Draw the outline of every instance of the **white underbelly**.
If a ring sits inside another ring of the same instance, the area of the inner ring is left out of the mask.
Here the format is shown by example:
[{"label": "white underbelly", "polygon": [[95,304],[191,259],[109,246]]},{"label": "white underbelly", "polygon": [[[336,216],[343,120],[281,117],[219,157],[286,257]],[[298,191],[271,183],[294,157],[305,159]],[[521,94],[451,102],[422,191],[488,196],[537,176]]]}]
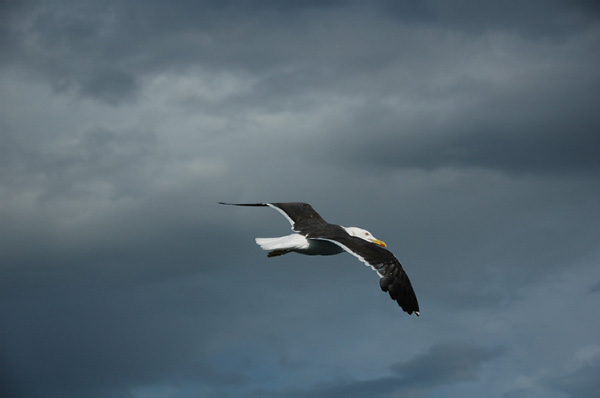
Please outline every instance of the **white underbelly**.
[{"label": "white underbelly", "polygon": [[334,255],[343,252],[343,249],[339,246],[331,242],[325,240],[309,239],[298,233],[285,236],[272,238],[255,238],[256,242],[263,250],[278,251],[291,251],[307,255]]},{"label": "white underbelly", "polygon": [[299,249],[295,251],[301,254],[310,255],[335,255],[343,252],[344,250],[339,246],[333,243],[324,240],[308,239],[309,245],[307,249]]}]

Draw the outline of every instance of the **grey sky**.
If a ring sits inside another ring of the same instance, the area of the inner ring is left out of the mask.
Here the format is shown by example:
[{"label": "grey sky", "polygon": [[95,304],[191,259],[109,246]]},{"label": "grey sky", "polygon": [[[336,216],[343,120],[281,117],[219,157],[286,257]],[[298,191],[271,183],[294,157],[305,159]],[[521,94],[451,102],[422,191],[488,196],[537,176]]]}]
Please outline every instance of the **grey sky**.
[{"label": "grey sky", "polygon": [[[595,2],[419,2],[397,1],[249,2],[26,1],[1,3],[0,25],[0,389],[15,397],[82,397],[302,396],[533,397],[584,397],[600,395],[600,323],[596,314],[600,304],[600,132],[600,10]],[[289,234],[288,221],[270,209],[222,207],[217,202],[306,201],[332,223],[365,228],[387,243],[405,267],[419,299],[422,317],[408,316],[379,290],[377,274],[351,256],[313,257],[290,255],[267,259],[253,238]]]}]

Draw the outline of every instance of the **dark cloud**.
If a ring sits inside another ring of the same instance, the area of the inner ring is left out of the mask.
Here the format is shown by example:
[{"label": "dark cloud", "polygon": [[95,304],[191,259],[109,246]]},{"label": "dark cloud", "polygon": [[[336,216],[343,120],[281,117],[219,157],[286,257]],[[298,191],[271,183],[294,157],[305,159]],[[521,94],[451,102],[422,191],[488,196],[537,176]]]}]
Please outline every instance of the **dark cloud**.
[{"label": "dark cloud", "polygon": [[298,396],[327,397],[337,397],[341,396],[356,397],[362,397],[366,396],[379,397],[420,393],[424,391],[431,393],[438,387],[446,385],[477,380],[480,376],[482,365],[502,354],[503,348],[483,348],[460,342],[445,342],[432,347],[427,351],[412,359],[392,365],[391,370],[393,375],[376,379],[363,381],[341,381],[333,385],[324,385],[314,390],[298,393]]},{"label": "dark cloud", "polygon": [[600,145],[595,128],[600,124],[594,104],[600,104],[600,98],[593,88],[600,83],[598,74],[592,66],[598,64],[598,58],[583,61],[576,83],[570,81],[572,72],[566,65],[553,71],[534,70],[518,73],[518,81],[494,83],[456,80],[464,92],[438,92],[424,98],[422,93],[416,93],[416,99],[440,104],[420,110],[406,98],[377,99],[376,105],[362,106],[354,111],[344,128],[338,158],[344,161],[351,159],[361,167],[363,162],[390,168],[421,168],[428,170],[443,168],[488,168],[510,173],[544,173],[597,172],[599,165],[596,155]]},{"label": "dark cloud", "polygon": [[450,342],[436,345],[427,352],[411,360],[394,366],[393,370],[401,376],[403,383],[409,386],[430,387],[447,384],[476,380],[482,364],[492,359],[502,353],[503,348],[482,348],[459,342]]},{"label": "dark cloud", "polygon": [[600,393],[600,382],[597,375],[600,373],[600,355],[596,354],[579,367],[567,374],[548,380],[547,383],[571,397],[584,397],[595,396]]},{"label": "dark cloud", "polygon": [[403,22],[410,22],[416,20],[421,20],[451,29],[463,30],[473,34],[480,34],[495,30],[505,30],[512,31],[524,37],[543,38],[558,38],[572,33],[574,20],[578,21],[578,26],[583,28],[594,21],[598,13],[598,7],[585,1],[566,4],[559,1],[546,2],[542,10],[537,4],[514,1],[500,3],[494,2],[486,2],[473,7],[466,1],[461,1],[450,3],[432,1],[422,2],[415,4],[408,2],[390,2],[384,2],[386,9]]},{"label": "dark cloud", "polygon": [[[597,294],[599,170],[598,67],[598,7],[589,2],[459,3],[378,1],[278,2],[44,2],[2,2],[1,22],[0,93],[0,296],[0,388],[14,396],[218,396],[435,394],[450,396],[584,394],[597,391],[595,358],[580,354],[598,347]],[[270,209],[224,208],[217,201],[307,201],[331,222],[364,227],[386,242],[407,270],[422,306],[421,318],[407,317],[379,289],[376,274],[349,255],[326,257],[285,256],[268,260],[252,238],[290,234],[286,220]]]},{"label": "dark cloud", "polygon": [[[35,7],[19,6],[10,7],[5,19],[7,23],[4,34],[9,38],[7,52],[12,55],[6,62],[32,68],[49,79],[56,89],[75,89],[83,95],[112,104],[136,98],[141,78],[162,70],[182,71],[199,67],[214,71],[247,72],[262,76],[275,85],[284,78],[287,94],[299,82],[301,86],[322,87],[323,81],[340,80],[341,85],[364,91],[364,72],[369,70],[374,77],[385,68],[398,62],[411,64],[416,59],[426,60],[429,52],[423,45],[429,35],[435,35],[442,43],[449,38],[441,29],[467,34],[482,34],[481,29],[496,31],[528,31],[543,38],[549,35],[555,40],[564,40],[592,25],[597,20],[577,6],[569,7],[559,2],[539,7],[517,3],[498,5],[489,4],[479,7],[459,7],[435,3],[381,2],[368,7],[358,2],[332,2],[323,4],[262,2],[185,2],[175,7],[158,2],[131,2],[124,3],[79,3],[62,6],[58,4]],[[411,70],[409,80],[399,79],[403,86],[426,68]],[[369,79],[366,84],[376,84],[382,79]],[[420,35],[411,35],[412,29],[422,30]],[[434,52],[445,51],[433,46]],[[465,9],[477,15],[472,17]],[[379,29],[370,29],[376,23]]]}]

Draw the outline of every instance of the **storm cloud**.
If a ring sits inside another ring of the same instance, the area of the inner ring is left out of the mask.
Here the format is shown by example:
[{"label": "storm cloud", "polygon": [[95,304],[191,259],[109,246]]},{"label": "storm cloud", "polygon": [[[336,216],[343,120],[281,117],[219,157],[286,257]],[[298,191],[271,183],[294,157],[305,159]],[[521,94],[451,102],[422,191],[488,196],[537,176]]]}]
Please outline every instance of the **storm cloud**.
[{"label": "storm cloud", "polygon": [[[0,390],[13,397],[340,396],[433,396],[554,397],[598,395],[597,379],[600,323],[593,315],[599,305],[600,153],[600,9],[592,2],[524,2],[275,1],[125,1],[2,2],[0,16],[0,259]],[[364,227],[386,242],[405,267],[420,301],[421,317],[407,316],[379,288],[377,275],[351,256],[308,257],[292,254],[268,260],[253,238],[289,234],[289,223],[272,209],[221,207],[216,202],[306,201],[331,223]]]}]

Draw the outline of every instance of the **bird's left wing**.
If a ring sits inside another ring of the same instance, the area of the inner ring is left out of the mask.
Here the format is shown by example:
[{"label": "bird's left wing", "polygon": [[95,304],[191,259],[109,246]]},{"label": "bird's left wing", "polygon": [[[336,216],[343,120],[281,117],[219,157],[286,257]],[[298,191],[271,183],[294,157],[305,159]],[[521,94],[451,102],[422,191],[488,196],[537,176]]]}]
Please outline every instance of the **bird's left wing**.
[{"label": "bird's left wing", "polygon": [[316,225],[322,225],[327,223],[313,208],[310,204],[297,202],[265,203],[229,203],[219,202],[219,204],[241,206],[267,206],[276,210],[285,217],[290,223],[294,232],[299,232],[305,235]]}]

